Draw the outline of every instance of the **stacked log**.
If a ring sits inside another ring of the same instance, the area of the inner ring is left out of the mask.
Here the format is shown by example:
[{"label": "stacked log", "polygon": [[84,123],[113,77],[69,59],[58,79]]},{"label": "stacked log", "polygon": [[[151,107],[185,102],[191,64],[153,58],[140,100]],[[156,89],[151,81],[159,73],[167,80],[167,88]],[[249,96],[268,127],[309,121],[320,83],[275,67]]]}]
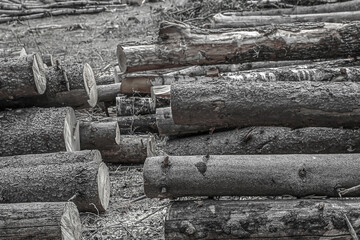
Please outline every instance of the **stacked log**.
[{"label": "stacked log", "polygon": [[116,104],[117,116],[122,116],[141,115],[151,114],[155,113],[155,103],[152,98],[130,97],[122,96],[120,97],[116,97]]}]

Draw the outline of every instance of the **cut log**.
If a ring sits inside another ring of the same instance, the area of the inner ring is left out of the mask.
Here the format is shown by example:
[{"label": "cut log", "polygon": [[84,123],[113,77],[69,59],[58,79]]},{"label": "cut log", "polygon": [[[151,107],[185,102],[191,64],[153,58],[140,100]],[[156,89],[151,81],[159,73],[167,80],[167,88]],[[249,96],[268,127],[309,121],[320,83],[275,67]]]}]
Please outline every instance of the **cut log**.
[{"label": "cut log", "polygon": [[125,4],[131,5],[135,5],[140,6],[146,1],[144,0],[122,0],[121,2]]},{"label": "cut log", "polygon": [[169,240],[174,239],[309,239],[345,239],[349,240],[353,239],[350,234],[344,215],[347,216],[355,231],[359,233],[360,229],[358,222],[359,217],[359,200],[340,200],[336,199],[326,200],[305,200],[301,200],[241,201],[216,201],[212,200],[204,201],[179,201],[173,202],[166,215],[165,224],[165,239]]},{"label": "cut log", "polygon": [[116,77],[114,72],[114,75],[104,75],[97,77],[96,78],[96,84],[99,85],[107,85],[111,84],[116,83],[115,80],[117,76]]},{"label": "cut log", "polygon": [[[360,168],[358,161],[360,154],[324,154],[310,155],[303,154],[299,155],[224,155],[190,156],[164,156],[147,158],[144,165],[144,192],[148,198],[170,198],[186,196],[274,196],[289,195],[300,197],[311,195],[328,196],[338,196],[338,190],[342,188],[349,188],[359,184],[358,172]],[[349,196],[360,196],[360,191],[349,193]]]},{"label": "cut log", "polygon": [[121,97],[116,97],[116,104],[117,116],[121,116],[142,115],[151,114],[155,113],[156,105],[155,107],[155,102],[153,102],[152,98],[130,97],[123,96]]},{"label": "cut log", "polygon": [[40,203],[27,203],[5,204],[0,204],[0,219],[4,220],[0,226],[0,239],[7,240],[16,239],[50,239],[48,240],[58,239],[71,240],[69,239],[79,240],[81,239],[82,229],[79,212],[74,203],[70,202],[44,202]]},{"label": "cut log", "polygon": [[86,63],[84,66],[82,74],[83,76],[83,78],[85,89],[89,98],[88,102],[91,107],[95,107],[98,102],[98,94],[96,82],[93,71],[90,65]]},{"label": "cut log", "polygon": [[102,212],[106,210],[109,202],[110,190],[109,174],[107,166],[101,160],[100,152],[96,150],[91,151],[71,152],[64,152],[41,154],[1,157],[0,160],[0,203],[7,203],[34,202],[49,202],[66,201],[70,200],[74,202],[80,211]]},{"label": "cut log", "polygon": [[114,84],[105,85],[101,85],[97,86],[98,103],[99,102],[111,102],[116,100],[117,95],[121,93],[120,88],[121,90],[121,83],[112,83]]},{"label": "cut log", "polygon": [[156,111],[156,123],[158,130],[160,136],[176,136],[181,135],[194,134],[204,132],[208,132],[210,131],[210,127],[197,125],[176,125],[173,120],[170,106],[166,108],[157,108]]},{"label": "cut log", "polygon": [[45,70],[44,65],[41,58],[37,53],[32,55],[28,55],[24,57],[20,57],[8,58],[0,59],[0,100],[12,99],[22,97],[40,95],[44,93],[46,89],[46,83]]},{"label": "cut log", "polygon": [[64,151],[75,151],[80,150],[79,133],[79,128],[73,108],[50,108],[46,109],[36,108],[30,108],[28,109],[20,109],[0,112],[0,156],[23,155],[21,154],[42,153]]},{"label": "cut log", "polygon": [[329,127],[360,127],[360,107],[360,84],[351,82],[342,83],[336,82],[266,82],[218,81],[214,80],[210,82],[205,82],[171,85],[171,106],[174,123],[179,124],[203,125],[212,127],[219,126],[225,127],[236,126],[277,126],[300,127],[316,126]]},{"label": "cut log", "polygon": [[160,86],[155,86],[151,87],[151,97],[156,104],[157,109],[158,108],[169,107],[170,105],[170,85],[164,85]]},{"label": "cut log", "polygon": [[360,131],[356,130],[335,128],[308,128],[292,129],[284,127],[250,127],[248,128],[238,129],[234,130],[194,136],[169,140],[160,147],[162,151],[169,155],[181,156],[194,155],[230,155],[253,154],[314,154],[337,153],[360,153]]},{"label": "cut log", "polygon": [[115,119],[118,123],[120,130],[121,134],[145,133],[155,133],[158,131],[156,123],[156,115],[154,114],[149,114],[145,115],[131,116],[126,116],[118,117]]}]

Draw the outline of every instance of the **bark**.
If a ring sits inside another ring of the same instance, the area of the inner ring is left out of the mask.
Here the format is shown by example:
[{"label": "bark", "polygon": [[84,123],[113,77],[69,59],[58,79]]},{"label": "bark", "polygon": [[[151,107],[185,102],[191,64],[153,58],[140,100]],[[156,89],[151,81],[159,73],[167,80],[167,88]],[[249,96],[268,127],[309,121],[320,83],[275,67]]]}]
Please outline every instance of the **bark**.
[{"label": "bark", "polygon": [[97,85],[107,85],[111,84],[116,83],[115,81],[116,77],[114,72],[114,75],[105,75],[97,77],[96,80]]},{"label": "bark", "polygon": [[304,239],[308,240],[321,239],[344,239],[351,240],[352,238],[349,232],[344,215],[346,215],[353,226],[355,231],[359,233],[360,229],[357,223],[359,216],[359,207],[358,200],[340,200],[336,199],[324,200],[305,200],[301,200],[253,201],[215,201],[213,200],[197,202],[191,201],[177,201],[172,204],[168,211],[165,221],[165,239],[266,239]]},{"label": "bark", "polygon": [[117,121],[119,125],[120,131],[122,134],[145,133],[155,133],[158,131],[156,123],[156,115],[154,114],[146,114],[148,115],[128,116],[117,117],[116,120]]},{"label": "bark", "polygon": [[156,123],[158,130],[160,136],[176,136],[181,135],[194,134],[204,132],[208,132],[210,131],[210,127],[197,125],[177,125],[174,123],[170,107],[166,107],[168,108],[157,108],[156,111]]},{"label": "bark", "polygon": [[[358,162],[359,154],[319,154],[315,155],[301,154],[299,155],[224,155],[190,156],[166,156],[147,158],[144,165],[144,190],[147,197],[152,198],[170,198],[186,196],[274,196],[289,195],[300,197],[311,195],[328,196],[338,196],[338,189],[349,188],[359,184],[358,174],[359,169]],[[352,192],[348,196],[359,196],[360,192]]]},{"label": "bark", "polygon": [[0,239],[4,240],[17,239],[70,239],[79,240],[81,239],[82,229],[79,212],[73,202],[56,202],[52,203],[48,202],[43,203],[27,203],[5,204],[0,204],[0,218],[4,220],[0,226]]},{"label": "bark", "polygon": [[316,126],[329,127],[359,127],[360,123],[358,120],[360,115],[359,106],[359,84],[350,82],[343,83],[335,82],[328,83],[320,82],[251,82],[233,81],[223,82],[214,80],[210,82],[203,83],[203,82],[188,84],[176,84],[171,86],[171,106],[173,118],[175,124],[184,124],[227,127],[232,126],[277,126],[300,127]]},{"label": "bark", "polygon": [[101,85],[97,86],[98,102],[111,102],[116,100],[117,95],[121,93],[120,88],[121,90],[121,83],[116,83],[112,84],[106,85]]},{"label": "bark", "polygon": [[153,102],[152,98],[130,97],[129,98],[124,96],[120,97],[116,97],[116,104],[117,116],[121,116],[142,115],[151,114],[155,113],[155,102]]},{"label": "bark", "polygon": [[108,206],[110,193],[110,186],[108,169],[105,164],[101,161],[100,151],[94,150],[92,151],[70,152],[64,152],[4,157],[0,158],[0,189],[1,203],[38,202],[50,202],[67,201],[71,199],[76,205],[80,211],[102,212],[106,210]]},{"label": "bark", "polygon": [[78,122],[77,124],[74,111],[74,109],[66,107],[68,108],[49,108],[45,109],[39,108],[19,109],[0,112],[0,156],[4,156],[19,155],[37,153],[43,153],[63,151],[75,151],[80,150]]},{"label": "bark", "polygon": [[135,5],[140,6],[146,1],[142,0],[122,0],[122,3],[125,3],[129,5]]}]

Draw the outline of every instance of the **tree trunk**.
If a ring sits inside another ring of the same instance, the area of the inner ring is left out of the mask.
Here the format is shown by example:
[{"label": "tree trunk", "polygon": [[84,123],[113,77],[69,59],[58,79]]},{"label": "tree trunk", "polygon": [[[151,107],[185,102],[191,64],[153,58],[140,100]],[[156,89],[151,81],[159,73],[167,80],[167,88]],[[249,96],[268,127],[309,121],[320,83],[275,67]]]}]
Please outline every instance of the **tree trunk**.
[{"label": "tree trunk", "polygon": [[[311,195],[330,196],[338,196],[338,190],[342,188],[350,188],[359,184],[358,172],[360,168],[358,161],[360,154],[328,154],[308,155],[302,154],[300,155],[224,155],[190,156],[165,156],[148,158],[144,165],[144,190],[147,197],[152,198],[169,198],[187,196],[274,196],[289,195],[300,197]],[[360,196],[360,191],[348,194],[351,196]]]},{"label": "tree trunk", "polygon": [[121,83],[116,83],[112,84],[106,85],[101,85],[97,86],[98,102],[111,102],[116,100],[117,95],[121,93],[120,88],[121,90]]},{"label": "tree trunk", "polygon": [[31,96],[40,95],[44,93],[46,89],[46,84],[45,70],[44,65],[41,58],[39,54],[33,54],[22,57],[6,58],[0,60],[0,101],[9,99],[9,100],[20,97],[24,97]]},{"label": "tree trunk", "polygon": [[204,132],[208,132],[210,131],[210,127],[197,125],[176,125],[173,120],[170,106],[166,108],[157,108],[156,111],[156,123],[158,130],[160,136],[174,136],[192,134]]},{"label": "tree trunk", "polygon": [[4,157],[0,157],[0,203],[7,203],[32,202],[46,202],[67,201],[71,199],[76,205],[80,211],[102,212],[106,210],[108,206],[110,193],[110,186],[108,168],[101,160],[100,151],[94,150],[92,151],[70,152],[63,152],[43,154],[27,155]]},{"label": "tree trunk", "polygon": [[203,82],[187,84],[176,84],[171,86],[171,106],[174,124],[184,124],[227,127],[232,126],[277,126],[300,127],[316,126],[329,127],[360,127],[360,107],[360,84],[349,82],[344,83],[332,82],[265,82],[219,81],[214,80],[210,82]]},{"label": "tree trunk", "polygon": [[0,156],[6,156],[39,153],[43,153],[63,151],[75,151],[80,150],[79,133],[79,127],[76,121],[74,110],[68,107],[66,108],[51,108],[43,109],[39,108],[19,109],[0,112]]},{"label": "tree trunk", "polygon": [[27,203],[5,204],[0,204],[0,219],[4,220],[0,226],[0,239],[4,240],[19,239],[47,239],[51,240],[56,239],[70,239],[79,240],[81,239],[82,229],[80,217],[78,210],[73,202],[56,202],[52,203],[48,202],[42,203]]},{"label": "tree trunk", "polygon": [[153,102],[152,98],[130,97],[123,96],[121,97],[116,97],[116,104],[117,116],[122,116],[141,115],[151,114],[155,113],[155,102]]},{"label": "tree trunk", "polygon": [[356,130],[335,128],[306,128],[294,129],[283,127],[251,127],[221,132],[216,132],[212,134],[206,134],[183,138],[173,139],[166,142],[159,146],[162,151],[169,155],[179,156],[196,155],[231,155],[254,154],[303,154],[348,153],[360,153],[360,130]]},{"label": "tree trunk", "polygon": [[253,201],[216,201],[212,200],[204,201],[179,201],[173,202],[167,213],[165,221],[165,239],[169,240],[174,239],[277,239],[303,239],[307,240],[324,239],[333,239],[352,240],[344,215],[346,215],[355,230],[359,235],[360,228],[357,222],[360,216],[359,211],[359,200],[344,200],[332,199],[330,200],[283,200],[261,201],[257,200]]}]

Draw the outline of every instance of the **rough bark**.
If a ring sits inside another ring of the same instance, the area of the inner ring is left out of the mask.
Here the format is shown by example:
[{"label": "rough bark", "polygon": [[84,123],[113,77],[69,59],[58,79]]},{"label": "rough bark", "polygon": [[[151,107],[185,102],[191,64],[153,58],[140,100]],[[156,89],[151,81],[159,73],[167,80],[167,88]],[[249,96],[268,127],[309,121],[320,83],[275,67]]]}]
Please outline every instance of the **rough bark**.
[{"label": "rough bark", "polygon": [[175,124],[185,124],[211,126],[220,126],[224,127],[233,126],[271,126],[306,127],[311,126],[334,127],[359,127],[360,123],[359,119],[360,115],[359,89],[360,87],[358,83],[348,82],[306,82],[265,82],[219,81],[214,80],[210,82],[205,83],[177,84],[171,86],[171,106],[173,118]]},{"label": "rough bark", "polygon": [[124,116],[115,118],[119,125],[120,131],[123,134],[144,133],[155,133],[158,131],[156,123],[156,115],[154,114],[146,114],[148,115],[128,116]]},{"label": "rough bark", "polygon": [[360,231],[359,224],[357,224],[359,216],[359,204],[358,200],[344,200],[332,199],[330,200],[281,200],[273,201],[216,201],[212,200],[204,201],[177,201],[172,204],[168,211],[165,221],[165,239],[274,239],[304,239],[308,240],[323,239],[332,239],[353,240],[348,229],[344,215],[346,215],[358,234]]},{"label": "rough bark", "polygon": [[49,108],[45,109],[39,108],[30,108],[28,109],[19,109],[0,112],[0,156],[23,155],[23,154],[42,153],[64,151],[75,151],[80,150],[78,123],[76,121],[75,114],[72,108]]},{"label": "rough bark", "polygon": [[114,84],[105,85],[101,85],[97,86],[98,102],[111,102],[116,100],[117,95],[121,93],[120,88],[121,90],[121,83],[112,83]]},{"label": "rough bark", "polygon": [[106,210],[108,206],[110,193],[110,186],[108,169],[101,159],[100,151],[95,150],[90,151],[72,152],[63,152],[43,154],[25,155],[4,157],[0,157],[0,203],[7,203],[32,202],[50,202],[67,201],[71,199],[76,205],[80,211],[102,212]]},{"label": "rough bark", "polygon": [[117,116],[122,116],[141,115],[151,114],[155,113],[155,103],[152,98],[130,97],[123,96],[121,97],[116,97],[116,104]]},{"label": "rough bark", "polygon": [[0,239],[4,240],[7,239],[50,239],[48,240],[57,239],[69,239],[80,240],[82,231],[80,216],[75,204],[71,202],[46,202],[42,203],[27,203],[5,204],[0,204],[0,218],[4,220],[3,224],[0,225]]},{"label": "rough bark", "polygon": [[[148,198],[169,198],[187,196],[274,196],[289,195],[300,197],[311,195],[328,196],[338,196],[338,190],[342,188],[349,188],[359,184],[358,172],[360,168],[358,162],[359,154],[319,154],[315,155],[302,154],[298,155],[218,155],[196,156],[164,156],[147,158],[144,165],[144,192]],[[359,196],[360,192],[352,192],[348,196]]]}]

